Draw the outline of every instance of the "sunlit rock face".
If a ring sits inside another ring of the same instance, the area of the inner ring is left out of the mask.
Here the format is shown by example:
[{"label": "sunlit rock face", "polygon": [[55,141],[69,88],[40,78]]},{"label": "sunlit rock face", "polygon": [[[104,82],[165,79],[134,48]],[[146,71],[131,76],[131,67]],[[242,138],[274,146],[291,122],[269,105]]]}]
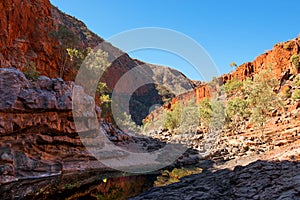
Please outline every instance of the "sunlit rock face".
[{"label": "sunlit rock face", "polygon": [[256,58],[252,62],[248,62],[241,65],[232,73],[226,74],[221,77],[225,82],[233,77],[237,77],[241,80],[245,80],[247,77],[251,77],[255,74],[259,73],[262,69],[271,69],[274,77],[279,78],[281,77],[282,73],[288,70],[292,73],[295,72],[294,67],[291,62],[291,57],[295,54],[299,54],[300,39],[299,37],[292,40],[286,42],[275,44],[272,50],[267,51]]},{"label": "sunlit rock face", "polygon": [[52,17],[52,7],[49,0],[31,0],[29,1],[15,0],[0,1],[0,14],[1,22],[0,26],[2,34],[0,36],[0,43],[1,47],[0,52],[0,57],[1,67],[6,67],[13,66],[22,69],[26,66],[29,61],[34,61],[39,66],[39,70],[54,77],[56,74],[55,70],[60,59],[59,55],[55,53],[57,44],[49,35],[50,31],[55,29]]},{"label": "sunlit rock face", "polygon": [[[292,40],[274,45],[273,49],[266,52],[257,57],[254,61],[245,63],[236,68],[233,72],[218,77],[216,82],[211,85],[204,83],[197,84],[197,86],[193,87],[193,90],[185,93],[179,96],[174,97],[168,104],[164,105],[164,109],[168,110],[177,102],[186,102],[190,100],[195,98],[198,103],[204,98],[210,98],[212,93],[216,87],[217,82],[221,85],[234,78],[236,78],[240,80],[244,80],[248,78],[252,78],[256,74],[257,74],[263,70],[271,70],[274,77],[280,80],[281,83],[283,83],[293,74],[298,74],[300,69],[296,70],[291,61],[292,56],[300,53],[300,37],[299,37]],[[160,115],[160,110],[156,110],[150,113],[146,118],[146,121],[150,121],[156,118]]]}]

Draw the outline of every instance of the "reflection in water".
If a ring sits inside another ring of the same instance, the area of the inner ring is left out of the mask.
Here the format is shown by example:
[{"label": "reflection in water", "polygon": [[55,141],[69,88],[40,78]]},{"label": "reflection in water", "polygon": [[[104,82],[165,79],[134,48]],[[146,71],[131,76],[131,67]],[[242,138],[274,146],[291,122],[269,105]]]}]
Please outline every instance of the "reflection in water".
[{"label": "reflection in water", "polygon": [[0,186],[0,193],[1,199],[50,199],[65,199],[69,200],[82,199],[86,200],[87,199],[101,200],[108,199],[116,199],[120,200],[135,196],[152,187],[157,175],[142,175],[128,176],[128,174],[114,173],[109,173],[103,174],[103,172],[89,172],[87,173],[59,176],[41,179],[27,180],[20,181]]}]

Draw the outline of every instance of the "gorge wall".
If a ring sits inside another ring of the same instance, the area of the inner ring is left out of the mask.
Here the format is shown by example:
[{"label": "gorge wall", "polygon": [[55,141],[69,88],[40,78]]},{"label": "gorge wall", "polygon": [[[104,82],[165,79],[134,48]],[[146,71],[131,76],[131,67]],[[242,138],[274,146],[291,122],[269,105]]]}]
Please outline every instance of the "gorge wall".
[{"label": "gorge wall", "polygon": [[[0,1],[0,12],[1,22],[0,26],[2,33],[0,36],[0,67],[5,68],[10,67],[14,67],[23,71],[29,66],[31,62],[35,63],[37,71],[42,75],[45,75],[51,78],[59,77],[69,81],[75,79],[78,69],[70,64],[66,66],[66,52],[65,48],[72,47],[83,51],[89,47],[93,49],[98,46],[104,51],[108,53],[108,57],[112,64],[102,78],[109,88],[113,89],[121,77],[130,70],[140,65],[145,65],[144,68],[150,73],[146,76],[156,76],[152,66],[146,63],[130,58],[129,55],[108,43],[87,28],[85,24],[79,20],[62,12],[57,8],[51,5],[50,0],[31,0],[27,1],[15,0]],[[160,89],[154,84],[149,84],[135,90],[130,107],[130,113],[135,122],[140,123],[145,116],[149,113],[149,108],[154,104],[163,104],[163,98]],[[76,44],[64,44],[58,38],[53,37],[53,33],[58,32],[60,26],[64,27],[73,34],[76,41]],[[161,67],[164,74],[172,74],[175,70],[165,67]],[[177,71],[182,80],[192,83],[184,75]],[[100,106],[100,101],[95,100]],[[147,95],[150,98],[142,98]],[[132,77],[133,81],[137,77]],[[126,85],[124,85],[125,89],[126,92]]]},{"label": "gorge wall", "polygon": [[[73,82],[64,82],[63,80],[56,78],[51,79],[44,76],[39,77],[38,81],[34,83],[27,80],[23,73],[14,68],[0,68],[0,149],[0,183],[8,182],[26,178],[36,178],[60,174],[64,171],[73,171],[91,168],[94,166],[103,167],[84,147],[75,128],[72,111],[72,88],[81,86],[75,86]],[[96,107],[92,98],[82,91],[78,94],[85,99],[82,105],[88,115],[83,119],[87,121],[86,126],[91,128],[88,121],[100,116],[100,109]],[[97,131],[96,127],[92,130]]]},{"label": "gorge wall", "polygon": [[[266,52],[257,57],[254,61],[245,63],[239,66],[232,72],[221,76],[216,79],[219,84],[221,85],[232,79],[236,77],[240,80],[244,80],[249,77],[250,78],[262,71],[262,70],[271,69],[273,74],[275,78],[279,79],[284,78],[284,74],[290,75],[294,73],[295,69],[291,62],[291,56],[295,54],[299,55],[300,51],[300,35],[299,37],[282,43],[275,44],[273,49]],[[186,102],[196,97],[196,101],[199,102],[204,98],[210,98],[211,92],[215,86],[209,87],[209,84],[205,83],[202,83],[191,91],[181,95],[172,99],[172,101],[164,106],[165,109],[170,109],[176,102],[181,101]],[[146,119],[151,121],[153,119],[160,113],[160,110],[158,109],[149,114]]]},{"label": "gorge wall", "polygon": [[43,72],[43,74],[49,74],[52,76],[58,76],[56,69],[60,60],[60,56],[55,53],[58,43],[49,36],[49,32],[55,29],[54,22],[52,16],[52,6],[48,0],[31,0],[27,1],[17,0],[0,1],[0,14],[1,22],[0,26],[1,30],[0,41],[0,67],[8,67],[12,66],[23,70],[30,61],[34,61],[37,65],[39,71]]}]

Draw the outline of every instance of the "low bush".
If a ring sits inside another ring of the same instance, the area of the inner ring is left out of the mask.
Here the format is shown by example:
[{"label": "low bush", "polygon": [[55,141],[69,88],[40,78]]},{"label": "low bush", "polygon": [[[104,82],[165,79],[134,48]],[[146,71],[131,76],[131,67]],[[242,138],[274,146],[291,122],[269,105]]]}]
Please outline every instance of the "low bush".
[{"label": "low bush", "polygon": [[297,100],[300,99],[300,89],[296,89],[293,93],[292,98],[293,100]]},{"label": "low bush", "polygon": [[25,68],[24,74],[28,80],[36,81],[38,79],[39,75],[39,73],[36,68],[36,64],[34,62],[30,62],[26,69]]}]

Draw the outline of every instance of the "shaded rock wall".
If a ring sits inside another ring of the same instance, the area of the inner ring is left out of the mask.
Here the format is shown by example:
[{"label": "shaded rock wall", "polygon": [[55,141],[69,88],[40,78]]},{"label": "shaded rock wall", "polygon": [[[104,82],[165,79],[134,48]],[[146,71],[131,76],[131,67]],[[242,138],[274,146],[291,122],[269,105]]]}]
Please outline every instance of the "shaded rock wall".
[{"label": "shaded rock wall", "polygon": [[[80,86],[75,86],[73,82],[65,82],[58,78],[51,79],[44,76],[39,77],[38,81],[34,83],[30,82],[25,78],[24,74],[14,68],[0,68],[0,136],[0,183],[8,182],[20,179],[41,177],[59,174],[64,171],[73,171],[104,166],[99,163],[87,152],[80,139],[76,131],[72,113],[72,88]],[[81,126],[90,128],[89,121],[94,119],[101,114],[99,108],[94,110],[95,106],[93,99],[82,91],[84,90],[78,90],[83,100],[82,109],[86,109],[86,114],[84,122]],[[96,127],[92,130],[96,131]]]}]

